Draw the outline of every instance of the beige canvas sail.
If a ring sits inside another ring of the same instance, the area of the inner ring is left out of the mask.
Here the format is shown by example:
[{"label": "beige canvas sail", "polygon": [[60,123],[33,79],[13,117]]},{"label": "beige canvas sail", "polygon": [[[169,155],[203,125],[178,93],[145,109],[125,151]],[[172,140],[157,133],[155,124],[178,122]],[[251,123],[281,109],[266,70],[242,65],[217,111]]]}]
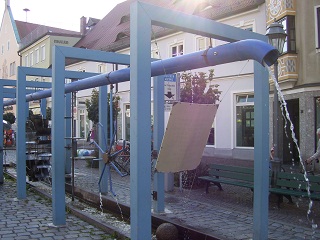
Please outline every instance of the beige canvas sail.
[{"label": "beige canvas sail", "polygon": [[207,141],[217,110],[217,105],[209,104],[197,104],[180,102],[182,103],[177,103],[173,106],[165,133],[160,150],[156,166],[157,171],[162,172],[176,172],[195,169],[200,163],[204,148],[205,148]]}]

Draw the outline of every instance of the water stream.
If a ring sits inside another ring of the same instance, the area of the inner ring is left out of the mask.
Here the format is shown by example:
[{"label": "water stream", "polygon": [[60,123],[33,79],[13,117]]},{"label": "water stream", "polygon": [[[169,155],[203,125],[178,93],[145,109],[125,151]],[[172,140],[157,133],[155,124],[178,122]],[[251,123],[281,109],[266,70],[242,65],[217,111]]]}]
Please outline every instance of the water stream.
[{"label": "water stream", "polygon": [[[308,177],[307,170],[305,166],[304,162],[301,156],[301,152],[298,143],[294,130],[294,126],[292,122],[287,108],[287,104],[284,98],[284,96],[279,85],[277,80],[273,72],[270,67],[268,67],[269,73],[273,81],[275,87],[275,91],[279,92],[278,93],[278,100],[280,103],[280,107],[283,118],[285,122],[284,130],[285,129],[287,128],[287,124],[288,122],[290,128],[291,136],[297,149],[299,156],[300,166],[301,164],[303,174],[305,179],[307,183],[307,186],[305,190],[307,191],[309,198],[309,203],[307,213],[307,218],[308,220],[311,224],[312,229],[314,230],[318,227],[316,223],[314,223],[314,219],[311,218],[312,209],[313,205],[313,201],[310,197],[310,183]],[[292,164],[294,168],[295,162],[294,164],[294,159],[292,159]],[[288,136],[287,132],[285,130],[286,135]]]}]

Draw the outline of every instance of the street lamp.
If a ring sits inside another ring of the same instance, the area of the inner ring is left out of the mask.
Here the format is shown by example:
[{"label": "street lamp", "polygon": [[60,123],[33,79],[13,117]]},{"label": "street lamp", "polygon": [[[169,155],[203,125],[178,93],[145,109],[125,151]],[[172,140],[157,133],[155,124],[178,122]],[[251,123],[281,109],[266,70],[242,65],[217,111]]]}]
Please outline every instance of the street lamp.
[{"label": "street lamp", "polygon": [[[279,144],[281,137],[280,139],[279,122],[279,116],[281,116],[279,113],[280,108],[278,98],[278,92],[275,85],[274,90],[274,96],[273,123],[273,136],[274,154],[273,161],[279,163],[277,167],[280,167],[280,153]],[[284,44],[287,36],[283,28],[283,25],[276,22],[275,22],[271,24],[267,27],[266,37],[267,35],[268,39],[268,42],[279,51],[279,55],[281,55],[283,51]],[[274,73],[276,82],[278,82],[278,62],[277,60],[274,64]]]},{"label": "street lamp", "polygon": [[25,8],[22,10],[26,12],[26,23],[27,21],[27,14],[30,10],[27,8]]}]

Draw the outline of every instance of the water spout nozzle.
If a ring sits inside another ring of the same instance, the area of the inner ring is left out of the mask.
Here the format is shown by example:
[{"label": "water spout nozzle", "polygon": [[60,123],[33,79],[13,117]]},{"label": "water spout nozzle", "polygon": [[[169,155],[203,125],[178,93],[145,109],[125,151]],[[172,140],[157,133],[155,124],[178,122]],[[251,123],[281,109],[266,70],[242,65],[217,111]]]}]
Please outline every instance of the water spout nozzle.
[{"label": "water spout nozzle", "polygon": [[262,64],[264,67],[269,66],[269,67],[275,63],[278,59],[279,55],[280,55],[278,50],[276,49],[272,49],[274,50],[269,51],[265,56],[262,61]]}]

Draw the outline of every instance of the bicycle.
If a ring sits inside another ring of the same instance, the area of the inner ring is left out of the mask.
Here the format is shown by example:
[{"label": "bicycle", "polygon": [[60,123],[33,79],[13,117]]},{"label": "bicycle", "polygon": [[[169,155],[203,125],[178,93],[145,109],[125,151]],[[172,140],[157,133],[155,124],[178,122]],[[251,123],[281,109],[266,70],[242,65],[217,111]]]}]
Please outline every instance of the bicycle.
[{"label": "bicycle", "polygon": [[[115,145],[115,151],[121,150],[124,146],[124,149],[124,150],[115,157],[114,164],[121,170],[127,173],[128,174],[130,174],[130,142],[128,141],[125,142],[125,146],[123,144],[123,141],[125,141],[121,139],[117,141]],[[157,158],[157,152],[156,154],[153,150],[151,153],[151,174],[152,179],[155,171],[156,160]]]},{"label": "bicycle", "polygon": [[117,155],[114,161],[114,164],[121,170],[125,172],[129,175],[130,173],[130,142],[126,141],[124,145],[123,142],[125,141],[121,139],[116,142],[115,149],[117,151],[122,150],[120,149],[124,148],[122,152]]}]

